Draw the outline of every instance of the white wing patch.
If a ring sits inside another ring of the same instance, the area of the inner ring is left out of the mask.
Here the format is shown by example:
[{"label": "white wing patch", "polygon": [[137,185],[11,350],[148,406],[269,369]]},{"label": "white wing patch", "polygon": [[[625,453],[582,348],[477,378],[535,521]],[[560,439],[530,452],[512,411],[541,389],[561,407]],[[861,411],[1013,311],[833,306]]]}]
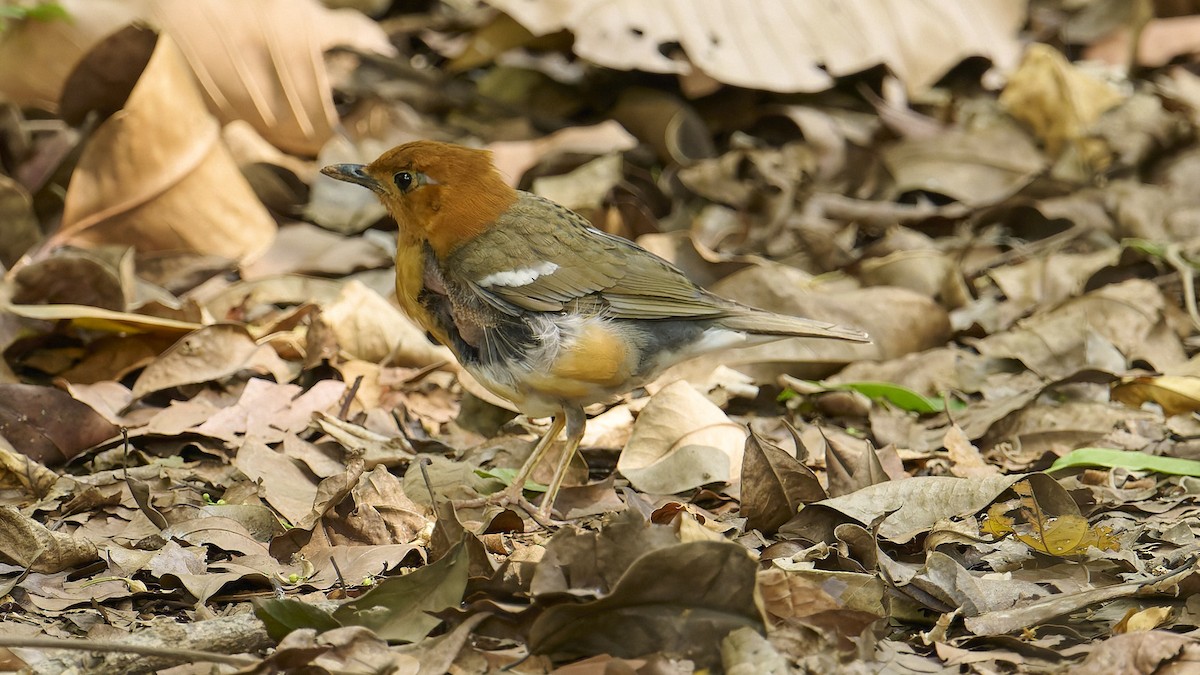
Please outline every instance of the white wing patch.
[{"label": "white wing patch", "polygon": [[540,277],[551,274],[560,267],[556,264],[547,260],[526,268],[496,272],[485,276],[477,282],[479,286],[486,288],[498,286],[503,287],[516,287],[528,285]]}]

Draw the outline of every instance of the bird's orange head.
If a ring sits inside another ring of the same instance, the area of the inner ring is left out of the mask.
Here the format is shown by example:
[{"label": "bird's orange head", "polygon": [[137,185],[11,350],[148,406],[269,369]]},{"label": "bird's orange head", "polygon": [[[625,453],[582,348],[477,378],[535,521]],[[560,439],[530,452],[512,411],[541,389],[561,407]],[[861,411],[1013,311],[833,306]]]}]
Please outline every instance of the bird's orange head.
[{"label": "bird's orange head", "polygon": [[374,191],[400,227],[401,236],[428,242],[436,254],[443,257],[485,230],[516,201],[517,193],[503,179],[492,163],[491,152],[433,141],[417,141],[398,146],[386,152],[369,165],[340,164],[324,167],[321,172],[336,179],[361,185]]}]

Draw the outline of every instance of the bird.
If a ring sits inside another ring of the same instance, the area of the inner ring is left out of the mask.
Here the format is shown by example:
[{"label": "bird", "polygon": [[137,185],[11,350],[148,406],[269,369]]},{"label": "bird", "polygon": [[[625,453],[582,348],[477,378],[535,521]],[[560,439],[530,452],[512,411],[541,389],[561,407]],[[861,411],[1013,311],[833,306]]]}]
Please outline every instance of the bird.
[{"label": "bird", "polygon": [[[555,202],[510,186],[495,166],[490,151],[444,142],[419,139],[390,149],[369,164],[334,164],[321,169],[326,176],[373,190],[399,227],[395,264],[397,300],[404,312],[455,355],[461,366],[489,390],[531,418],[552,417],[548,432],[539,440],[509,487],[476,502],[520,506],[540,524],[551,522],[553,504],[573,455],[578,451],[586,426],[585,406],[613,399],[648,383],[669,366],[706,352],[789,337],[823,338],[869,343],[864,331],[815,320],[763,311],[719,296],[698,286],[676,267],[629,240],[597,229],[584,217]],[[565,428],[567,441],[539,507],[523,497],[525,483]]]}]

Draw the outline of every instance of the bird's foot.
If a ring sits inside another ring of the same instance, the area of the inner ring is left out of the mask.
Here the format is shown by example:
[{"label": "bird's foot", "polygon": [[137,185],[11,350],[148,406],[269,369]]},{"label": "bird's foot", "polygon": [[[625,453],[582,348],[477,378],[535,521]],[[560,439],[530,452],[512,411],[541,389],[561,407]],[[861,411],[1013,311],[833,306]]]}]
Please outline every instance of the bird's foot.
[{"label": "bird's foot", "polygon": [[548,529],[562,525],[561,521],[554,520],[551,516],[552,503],[544,502],[542,506],[535,505],[524,497],[521,486],[515,484],[488,496],[468,500],[454,501],[455,508],[477,508],[489,506],[495,506],[503,508],[516,507],[527,513],[533,521],[543,528]]}]

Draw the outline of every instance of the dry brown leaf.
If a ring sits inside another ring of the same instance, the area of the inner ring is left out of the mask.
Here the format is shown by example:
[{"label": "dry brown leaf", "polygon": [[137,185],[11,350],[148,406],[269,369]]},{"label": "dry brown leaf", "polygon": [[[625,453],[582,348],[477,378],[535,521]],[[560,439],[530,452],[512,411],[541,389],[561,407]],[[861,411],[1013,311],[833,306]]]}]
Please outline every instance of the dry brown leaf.
[{"label": "dry brown leaf", "polygon": [[9,305],[0,300],[0,309],[15,315],[31,319],[47,321],[69,321],[82,328],[120,333],[150,333],[174,335],[190,332],[199,328],[200,324],[127,312],[118,312],[85,305]]},{"label": "dry brown leaf", "polygon": [[117,436],[118,429],[87,405],[76,400],[67,393],[55,388],[23,384],[0,384],[0,435],[22,453],[43,464],[58,464],[71,459],[86,449]]},{"label": "dry brown leaf", "polygon": [[673,494],[711,483],[729,482],[739,476],[746,435],[745,428],[730,421],[724,413],[686,382],[678,381],[660,390],[642,411],[634,426],[630,439],[617,464],[618,469],[637,489],[654,494]]},{"label": "dry brown leaf", "polygon": [[315,155],[338,122],[322,52],[334,46],[345,45],[380,54],[393,55],[395,50],[378,24],[354,10],[331,10],[312,0],[268,0],[247,5],[236,0],[63,0],[70,20],[21,22],[0,39],[0,90],[17,103],[55,110],[71,69],[99,39],[125,25],[138,20],[155,25],[175,38],[201,83],[208,103],[222,122],[244,119],[275,145],[296,154]]},{"label": "dry brown leaf", "polygon": [[1000,473],[998,468],[987,463],[977,447],[972,444],[963,431],[957,424],[951,424],[946,432],[943,443],[947,450],[953,474],[960,477],[970,477],[996,475]]},{"label": "dry brown leaf", "polygon": [[[1114,346],[1127,363],[1141,357],[1160,370],[1185,361],[1185,356],[1178,336],[1167,328],[1163,314],[1166,301],[1159,289],[1149,281],[1134,279],[1118,284],[1105,286],[1085,295],[1073,298],[1056,308],[1021,321],[1010,331],[994,334],[978,341],[975,346],[985,357],[1018,359],[1031,370],[1047,378],[1063,378],[1089,365],[1107,365],[1108,351]],[[1101,349],[1098,340],[1109,342],[1109,350]]]},{"label": "dry brown leaf", "polygon": [[[635,0],[591,0],[533,3],[516,0],[487,0],[491,4],[510,14],[537,36],[566,28],[575,34],[574,53],[600,65],[618,69],[687,74],[695,67],[719,81],[737,86],[784,92],[814,92],[831,88],[836,77],[863,71],[879,64],[887,65],[913,92],[925,90],[966,57],[982,54],[1005,70],[1015,63],[1020,49],[1016,34],[1024,22],[1025,3],[1014,0],[991,0],[969,3],[930,3],[919,0],[821,0],[798,4],[782,0],[772,0],[734,6],[719,0],[673,0],[650,4]],[[681,44],[688,60],[662,49],[663,44]]]},{"label": "dry brown leaf", "polygon": [[273,450],[260,440],[248,440],[241,445],[233,464],[252,481],[259,483],[263,498],[291,524],[298,524],[312,511],[317,492],[317,481],[297,462],[280,452]]},{"label": "dry brown leaf", "polygon": [[189,431],[233,442],[240,436],[264,443],[279,443],[288,435],[302,432],[311,424],[314,414],[336,410],[347,384],[334,380],[321,380],[305,391],[296,385],[279,383],[253,377],[247,382],[235,404],[222,409]]},{"label": "dry brown leaf", "polygon": [[1013,195],[1046,168],[1046,160],[1025,132],[1019,129],[1011,122],[996,120],[985,126],[967,129],[953,129],[932,138],[903,140],[884,150],[884,161],[895,181],[894,190],[898,193],[919,190],[947,196],[970,206],[986,206]]},{"label": "dry brown leaf", "polygon": [[812,471],[792,455],[753,432],[746,442],[741,478],[742,485],[747,486],[742,492],[739,512],[746,517],[746,529],[757,529],[768,534],[774,533],[779,526],[791,519],[804,503],[818,501],[827,497],[825,491]]},{"label": "dry brown leaf", "polygon": [[1182,675],[1200,668],[1200,646],[1195,637],[1177,634],[1168,630],[1153,630],[1149,631],[1116,635],[1095,646],[1084,661],[1066,672],[1070,675],[1088,675],[1098,673],[1127,673],[1131,675]]},{"label": "dry brown leaf", "polygon": [[[5,175],[0,175],[0,266],[11,267],[25,252],[33,247],[41,238],[41,231],[33,207],[32,199],[27,190],[20,183]],[[0,63],[4,57],[0,54]],[[4,86],[0,83],[0,92]]]},{"label": "dry brown leaf", "polygon": [[[1137,65],[1154,68],[1166,65],[1179,56],[1200,54],[1200,16],[1170,16],[1149,20],[1138,34]],[[1115,66],[1126,67],[1130,54],[1130,30],[1125,26],[1105,38],[1092,44],[1084,51],[1083,58],[1090,60],[1100,60]]]},{"label": "dry brown leaf", "polygon": [[304,274],[328,276],[345,276],[357,270],[384,267],[391,263],[391,256],[382,247],[363,237],[344,237],[306,223],[292,223],[280,229],[271,247],[258,259],[242,268],[241,276],[245,281],[292,274]]},{"label": "dry brown leaf", "polygon": [[[807,529],[813,524],[831,531],[833,523],[845,522],[846,517],[865,525],[886,514],[886,518],[879,527],[879,536],[892,542],[903,543],[928,530],[939,520],[976,513],[1025,476],[1018,474],[967,479],[942,476],[923,476],[875,484],[846,495],[825,500],[808,506],[790,523],[784,526],[785,531],[795,531],[797,526]],[[841,515],[832,519],[825,508]]]},{"label": "dry brown leaf", "polygon": [[268,346],[258,346],[242,326],[219,324],[200,329],[184,337],[142,372],[132,389],[134,399],[139,399],[150,393],[184,385],[220,380],[244,370],[272,374],[279,382],[290,379],[289,366]]},{"label": "dry brown leaf", "polygon": [[[160,36],[149,61],[120,112],[107,119],[89,139],[74,173],[65,200],[62,228],[48,241],[48,246],[118,244],[134,246],[143,251],[181,249],[233,258],[250,258],[265,251],[275,233],[275,224],[248,185],[220,140],[219,126],[206,109],[183,58],[169,37]],[[96,48],[102,50],[130,36],[136,39],[137,29],[126,29]]]},{"label": "dry brown leaf", "polygon": [[526,141],[503,141],[490,144],[487,149],[493,153],[493,162],[504,178],[512,185],[517,185],[526,171],[539,163],[546,157],[561,153],[573,153],[599,155],[629,150],[637,146],[637,140],[617,122],[609,120],[592,126],[566,128],[534,140]]},{"label": "dry brown leaf", "polygon": [[51,487],[60,478],[57,474],[29,456],[28,452],[18,453],[11,442],[4,435],[0,435],[0,487],[7,489],[19,488],[29,495],[40,497],[47,494]]}]

